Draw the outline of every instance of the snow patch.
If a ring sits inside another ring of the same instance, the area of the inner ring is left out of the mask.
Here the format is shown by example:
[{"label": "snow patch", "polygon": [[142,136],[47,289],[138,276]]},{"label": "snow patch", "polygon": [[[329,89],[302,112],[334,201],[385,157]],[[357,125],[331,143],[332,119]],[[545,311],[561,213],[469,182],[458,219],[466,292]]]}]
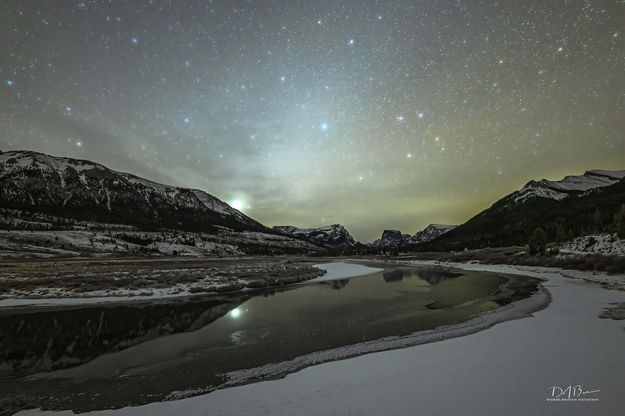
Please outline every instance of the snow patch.
[{"label": "snow patch", "polygon": [[561,247],[561,253],[581,254],[594,253],[606,255],[625,255],[625,240],[619,238],[616,234],[604,233],[594,234],[579,237],[567,242],[563,243]]},{"label": "snow patch", "polygon": [[357,264],[342,262],[335,262],[333,263],[319,264],[312,266],[326,271],[325,275],[307,281],[304,283],[312,283],[329,281],[345,279],[360,276],[365,276],[382,271],[384,269],[364,266]]}]

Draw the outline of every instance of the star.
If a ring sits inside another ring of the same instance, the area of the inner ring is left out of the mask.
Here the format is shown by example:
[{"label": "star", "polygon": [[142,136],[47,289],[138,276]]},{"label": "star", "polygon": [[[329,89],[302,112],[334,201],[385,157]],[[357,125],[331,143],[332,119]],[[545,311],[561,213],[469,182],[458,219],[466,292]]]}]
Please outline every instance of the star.
[{"label": "star", "polygon": [[[623,170],[625,118],[620,116],[625,105],[619,90],[625,70],[625,37],[618,17],[625,0],[554,2],[529,19],[537,1],[516,0],[517,7],[481,7],[473,2],[442,1],[296,2],[289,0],[223,2],[200,0],[157,2],[153,0],[107,1],[79,0],[75,2],[54,2],[54,9],[39,1],[2,2],[11,24],[5,28],[0,73],[0,150],[38,150],[102,162],[152,178],[202,189],[225,200],[255,201],[251,217],[269,226],[279,223],[285,207],[276,202],[274,189],[289,199],[287,220],[302,226],[319,226],[320,220],[348,222],[363,241],[377,239],[383,226],[411,227],[428,220],[466,221],[476,208],[490,204],[489,188],[502,195],[512,192],[513,185],[535,179],[533,172],[552,177],[608,166]],[[380,199],[347,192],[350,184],[380,192]],[[430,200],[436,200],[441,212],[420,209]],[[380,220],[383,199],[396,201]],[[458,196],[456,205],[442,200],[452,193]],[[474,184],[480,184],[480,198],[473,198]],[[412,214],[427,211],[433,218]]]}]

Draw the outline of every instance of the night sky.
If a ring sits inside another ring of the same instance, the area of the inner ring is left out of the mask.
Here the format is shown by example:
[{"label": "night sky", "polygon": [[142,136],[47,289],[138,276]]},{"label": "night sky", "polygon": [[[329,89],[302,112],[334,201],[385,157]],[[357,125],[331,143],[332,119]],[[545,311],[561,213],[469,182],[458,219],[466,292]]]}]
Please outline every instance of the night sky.
[{"label": "night sky", "polygon": [[531,179],[556,179],[595,168],[625,169],[625,1],[498,1],[259,1],[83,1],[3,0],[0,6],[0,150],[23,149],[94,160],[115,168],[169,184],[203,189],[232,204],[267,225],[317,226],[339,222],[361,241],[376,239],[384,228],[396,228],[411,234],[429,223],[460,223]]}]

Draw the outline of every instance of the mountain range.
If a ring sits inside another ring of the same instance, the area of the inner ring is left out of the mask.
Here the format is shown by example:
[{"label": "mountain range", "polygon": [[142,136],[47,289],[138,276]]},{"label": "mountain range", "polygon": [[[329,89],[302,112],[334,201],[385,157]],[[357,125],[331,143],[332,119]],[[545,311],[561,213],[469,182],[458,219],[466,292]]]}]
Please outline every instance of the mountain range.
[{"label": "mountain range", "polygon": [[403,234],[398,230],[384,230],[380,239],[376,240],[368,245],[371,247],[382,249],[401,249],[419,246],[437,238],[457,227],[455,225],[435,224],[430,224],[424,229],[418,232],[413,235]]},{"label": "mountain range", "polygon": [[301,252],[310,253],[320,250],[338,250],[342,253],[411,250],[445,251],[490,246],[523,245],[536,227],[543,227],[551,241],[564,234],[569,238],[608,229],[617,210],[625,201],[625,171],[591,170],[577,176],[568,176],[559,181],[533,180],[520,189],[506,196],[460,226],[432,224],[411,236],[398,230],[384,230],[379,240],[366,244],[355,241],[344,226],[335,224],[314,228],[300,228],[290,225],[267,227],[205,191],[161,184],[127,173],[115,171],[96,162],[55,156],[29,151],[0,151],[0,206],[3,227],[15,228],[36,226],[38,216],[46,216],[49,230],[50,220],[58,225],[65,220],[129,226],[134,229],[153,232],[171,230],[218,235],[229,233],[227,239],[211,239],[211,244],[230,244],[236,241],[236,246],[246,248],[240,252],[263,252],[262,246],[272,253]]},{"label": "mountain range", "polygon": [[25,210],[88,221],[134,225],[143,229],[157,229],[168,228],[192,231],[213,232],[222,227],[237,231],[269,231],[266,227],[215,197],[201,190],[176,187],[160,184],[128,173],[118,172],[91,161],[52,156],[30,151],[9,151],[0,153],[0,208]]}]

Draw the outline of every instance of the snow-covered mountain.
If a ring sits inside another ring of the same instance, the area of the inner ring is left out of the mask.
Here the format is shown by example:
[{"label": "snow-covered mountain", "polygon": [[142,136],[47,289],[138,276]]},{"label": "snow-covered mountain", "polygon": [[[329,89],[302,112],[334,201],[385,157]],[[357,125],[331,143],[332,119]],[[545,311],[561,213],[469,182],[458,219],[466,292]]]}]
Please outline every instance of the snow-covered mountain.
[{"label": "snow-covered mountain", "polygon": [[510,195],[511,202],[516,203],[521,203],[530,198],[537,197],[547,198],[557,200],[561,200],[570,195],[583,193],[592,189],[613,185],[625,177],[625,170],[612,171],[608,170],[589,170],[582,175],[568,176],[558,181],[552,181],[544,179],[538,181],[534,180],[530,181],[520,190]]},{"label": "snow-covered mountain", "polygon": [[452,230],[457,227],[456,225],[436,224],[430,224],[424,229],[416,233],[409,239],[408,243],[412,245],[418,245],[423,244],[432,240]]},{"label": "snow-covered mountain", "polygon": [[369,243],[369,247],[381,249],[399,249],[407,244],[411,237],[409,234],[403,234],[398,230],[383,230],[383,232],[380,239],[376,240],[371,243]]},{"label": "snow-covered mountain", "polygon": [[568,176],[559,181],[539,180],[530,181],[523,188],[504,197],[460,226],[426,244],[422,249],[429,250],[462,250],[466,248],[476,248],[526,244],[533,230],[539,227],[545,231],[549,240],[554,242],[558,228],[574,236],[581,236],[599,231],[607,232],[617,212],[625,200],[625,170],[589,170],[582,175]]},{"label": "snow-covered mountain", "polygon": [[356,243],[345,227],[339,224],[334,224],[316,228],[308,228],[304,229],[289,225],[281,226],[275,226],[271,229],[280,233],[298,238],[323,247],[338,248],[353,247]]},{"label": "snow-covered mountain", "polygon": [[368,244],[368,247],[380,249],[399,249],[411,246],[417,246],[430,241],[450,231],[456,227],[455,225],[431,224],[424,229],[416,233],[412,236],[402,233],[398,230],[384,230],[380,239],[374,241]]},{"label": "snow-covered mountain", "polygon": [[244,230],[257,231],[267,230],[264,226],[215,197],[201,190],[181,188],[157,183],[128,173],[118,172],[94,162],[62,157],[57,157],[30,151],[9,151],[0,153],[0,208],[34,211],[73,219],[101,222],[128,224],[148,229],[173,228],[194,231],[213,231],[220,227],[240,231]]}]

